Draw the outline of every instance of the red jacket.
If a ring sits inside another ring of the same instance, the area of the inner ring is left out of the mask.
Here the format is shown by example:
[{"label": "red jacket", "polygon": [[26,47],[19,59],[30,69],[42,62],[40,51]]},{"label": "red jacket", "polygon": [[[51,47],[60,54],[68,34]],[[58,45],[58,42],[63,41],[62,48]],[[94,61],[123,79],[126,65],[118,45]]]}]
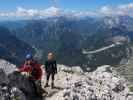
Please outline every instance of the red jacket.
[{"label": "red jacket", "polygon": [[34,63],[33,64],[29,66],[30,65],[24,65],[20,68],[20,72],[26,72],[31,73],[33,68],[38,72],[36,74],[38,75],[34,76],[36,80],[41,80],[42,76],[42,72],[41,65],[42,64]]}]

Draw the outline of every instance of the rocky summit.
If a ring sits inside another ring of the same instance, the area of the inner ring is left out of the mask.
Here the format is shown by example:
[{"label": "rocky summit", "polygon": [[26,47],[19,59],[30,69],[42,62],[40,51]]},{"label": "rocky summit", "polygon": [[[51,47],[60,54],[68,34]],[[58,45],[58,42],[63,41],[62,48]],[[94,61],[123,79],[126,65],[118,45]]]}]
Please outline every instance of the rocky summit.
[{"label": "rocky summit", "polygon": [[[68,72],[66,71],[67,67],[66,67],[62,65],[63,68],[61,69],[62,71],[59,71],[59,75],[57,75],[56,85],[62,87],[64,87],[65,88],[54,95],[50,98],[47,99],[50,100],[133,100],[133,93],[131,93],[128,87],[128,82],[123,78],[118,75],[111,67],[112,66],[107,65],[99,67],[96,71],[87,73],[78,73],[82,71],[81,70],[77,71],[71,70],[71,72],[69,67],[68,70]],[[62,72],[64,71],[65,69],[65,72]],[[77,67],[76,69],[78,69]]]},{"label": "rocky summit", "polygon": [[[6,66],[6,70],[7,69],[12,67],[10,65],[14,66],[13,65],[7,62],[7,65],[4,60],[0,60],[2,61],[0,63],[5,62],[3,63],[5,64],[0,64],[0,100],[133,100],[133,93],[129,91],[128,85],[128,81],[117,73],[114,69],[114,68],[108,65],[105,65],[97,68],[95,71],[91,72],[84,72],[79,66],[71,67],[66,66],[62,65],[58,65],[58,73],[56,76],[55,84],[55,88],[53,89],[49,88],[43,88],[49,93],[43,97],[43,98],[36,94],[30,82],[27,78],[27,77],[15,71],[15,67],[10,73],[5,73],[6,71],[2,65]],[[42,86],[44,86],[45,82],[45,72],[44,72],[42,80]]]}]

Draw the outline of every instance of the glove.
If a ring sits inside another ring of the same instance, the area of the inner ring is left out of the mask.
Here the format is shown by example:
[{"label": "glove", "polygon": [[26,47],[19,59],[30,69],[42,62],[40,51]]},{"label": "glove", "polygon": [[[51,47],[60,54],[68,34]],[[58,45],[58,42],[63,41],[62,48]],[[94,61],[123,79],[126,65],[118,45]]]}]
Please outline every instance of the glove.
[{"label": "glove", "polygon": [[13,71],[18,72],[19,72],[19,69],[17,68]]},{"label": "glove", "polygon": [[14,73],[22,73],[19,71],[20,70],[16,68],[14,71]]}]

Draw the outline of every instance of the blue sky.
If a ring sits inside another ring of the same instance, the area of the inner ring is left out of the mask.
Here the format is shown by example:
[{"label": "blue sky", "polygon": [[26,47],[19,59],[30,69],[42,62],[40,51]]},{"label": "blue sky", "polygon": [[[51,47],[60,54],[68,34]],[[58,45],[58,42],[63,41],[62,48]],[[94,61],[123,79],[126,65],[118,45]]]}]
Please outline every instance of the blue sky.
[{"label": "blue sky", "polygon": [[57,2],[57,7],[52,7],[52,0],[0,0],[0,20],[3,19],[7,20],[14,19],[23,19],[40,18],[56,16],[64,15],[80,17],[89,16],[93,17],[106,16],[118,16],[116,15],[124,16],[126,16],[124,15],[133,17],[133,0],[56,0]]},{"label": "blue sky", "polygon": [[[57,0],[58,2],[58,6],[63,9],[75,10],[80,11],[92,10],[92,11],[101,7],[102,6],[109,5],[114,6],[124,4],[133,3],[133,0]],[[23,7],[27,9],[31,9],[29,8],[36,9],[43,9],[48,7],[52,4],[51,1],[53,0],[0,0],[0,11],[12,11],[16,10],[17,7]]]}]

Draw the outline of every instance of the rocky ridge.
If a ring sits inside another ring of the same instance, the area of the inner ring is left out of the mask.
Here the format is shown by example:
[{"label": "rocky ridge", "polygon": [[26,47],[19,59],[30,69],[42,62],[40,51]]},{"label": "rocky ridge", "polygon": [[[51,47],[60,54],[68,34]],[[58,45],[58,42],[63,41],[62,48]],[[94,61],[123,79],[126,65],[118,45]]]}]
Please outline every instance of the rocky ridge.
[{"label": "rocky ridge", "polygon": [[[62,65],[58,65],[58,73],[56,76],[55,84],[56,88],[52,90],[48,88],[44,88],[48,93],[48,95],[43,98],[41,98],[37,96],[29,80],[24,76],[14,70],[11,72],[7,74],[7,70],[5,70],[4,68],[8,69],[8,67],[14,66],[14,67],[11,68],[15,68],[15,66],[9,63],[1,59],[0,64],[0,100],[133,100],[133,93],[129,91],[128,85],[128,81],[124,78],[119,75],[111,66],[107,65],[102,66],[97,68],[95,71],[91,72],[84,72],[79,66],[71,67],[66,66]],[[45,71],[42,80],[42,86],[44,86],[45,82]],[[4,62],[4,64],[1,63]]]},{"label": "rocky ridge", "polygon": [[[107,65],[99,67],[96,71],[87,73],[78,73],[82,71],[80,70],[71,70],[71,72],[68,67],[68,69],[69,71],[66,71],[67,67],[64,67],[62,64],[62,68],[60,72],[59,70],[59,75],[57,75],[56,85],[65,88],[61,91],[60,91],[54,95],[50,98],[47,99],[50,100],[133,100],[133,93],[131,93],[128,87],[128,83],[124,78],[119,76],[111,67],[112,66]],[[75,68],[78,69],[78,68],[79,67]],[[62,71],[66,70],[65,71],[65,72]]]}]

